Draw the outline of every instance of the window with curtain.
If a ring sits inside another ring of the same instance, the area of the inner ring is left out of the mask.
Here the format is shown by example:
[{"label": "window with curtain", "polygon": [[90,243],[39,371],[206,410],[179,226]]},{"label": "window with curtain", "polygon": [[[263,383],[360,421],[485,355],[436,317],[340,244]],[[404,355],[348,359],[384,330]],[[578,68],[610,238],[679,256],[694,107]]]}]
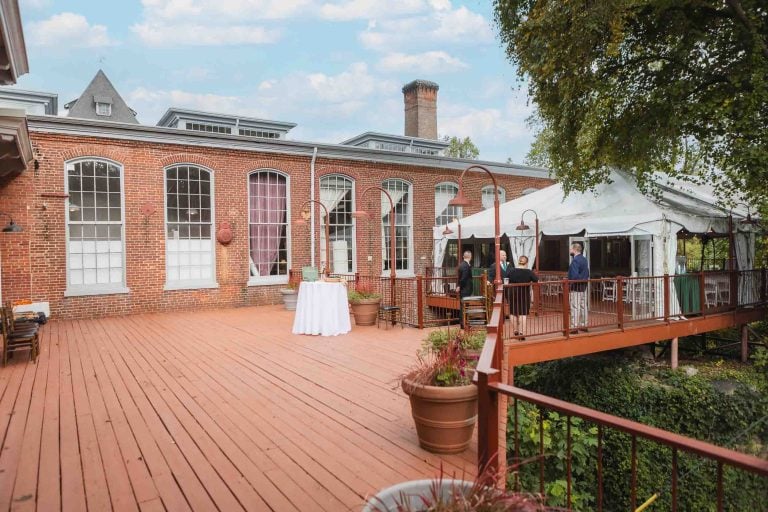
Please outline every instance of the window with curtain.
[{"label": "window with curtain", "polygon": [[461,218],[462,214],[462,208],[448,205],[449,201],[457,195],[458,191],[458,185],[451,183],[440,183],[435,188],[435,225],[439,226],[450,223],[455,218]]},{"label": "window with curtain", "polygon": [[[413,267],[411,254],[412,238],[411,188],[410,184],[402,180],[392,179],[383,181],[382,186],[391,196],[395,207],[395,271],[411,272]],[[382,252],[383,271],[390,271],[390,204],[385,195],[381,193],[382,219],[382,237],[383,243]]]},{"label": "window with curtain", "polygon": [[87,294],[103,292],[112,294],[125,288],[125,268],[123,232],[122,169],[119,164],[97,159],[85,159],[66,163],[66,191],[68,195],[67,215],[68,247],[67,292],[73,294],[81,292]]},{"label": "window with curtain", "polygon": [[[493,208],[494,202],[494,186],[492,185],[484,186],[481,192],[482,208],[485,209]],[[504,188],[499,187],[499,199],[500,203],[504,203],[506,200],[506,193]]]},{"label": "window with curtain", "polygon": [[215,285],[214,255],[215,247],[212,235],[213,213],[212,186],[212,176],[210,171],[194,165],[176,165],[165,170],[166,200],[166,278],[168,287],[187,287]]},{"label": "window with curtain", "polygon": [[352,215],[354,208],[353,180],[341,175],[323,176],[320,180],[320,201],[328,210],[329,219],[325,219],[325,212],[320,208],[321,221],[320,232],[320,254],[321,266],[325,266],[326,250],[325,227],[326,221],[329,227],[331,267],[332,273],[350,273],[354,271],[355,240],[355,227]]},{"label": "window with curtain", "polygon": [[249,177],[249,214],[250,272],[251,280],[287,279],[289,266],[288,221],[288,178],[282,173],[272,170],[252,172]]}]

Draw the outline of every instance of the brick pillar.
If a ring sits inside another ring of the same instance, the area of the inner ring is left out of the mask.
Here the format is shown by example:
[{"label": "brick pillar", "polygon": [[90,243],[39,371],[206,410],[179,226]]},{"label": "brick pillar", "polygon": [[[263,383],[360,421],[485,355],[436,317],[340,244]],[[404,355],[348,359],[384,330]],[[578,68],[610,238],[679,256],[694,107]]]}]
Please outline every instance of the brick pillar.
[{"label": "brick pillar", "polygon": [[437,139],[437,94],[439,87],[436,83],[424,80],[414,80],[403,87],[402,91],[404,96],[405,124],[404,134],[408,136],[429,139]]}]

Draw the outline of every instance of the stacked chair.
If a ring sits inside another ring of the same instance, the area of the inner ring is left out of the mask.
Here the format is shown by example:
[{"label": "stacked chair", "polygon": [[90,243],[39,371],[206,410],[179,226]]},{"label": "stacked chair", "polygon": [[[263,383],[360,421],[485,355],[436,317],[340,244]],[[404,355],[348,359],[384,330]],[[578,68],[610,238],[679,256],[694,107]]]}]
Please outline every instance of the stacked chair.
[{"label": "stacked chair", "polygon": [[31,317],[23,315],[15,318],[11,304],[7,303],[4,307],[0,308],[0,318],[2,325],[3,347],[3,356],[2,365],[6,365],[9,357],[12,353],[23,350],[31,350],[31,359],[34,363],[39,353],[39,325]]}]

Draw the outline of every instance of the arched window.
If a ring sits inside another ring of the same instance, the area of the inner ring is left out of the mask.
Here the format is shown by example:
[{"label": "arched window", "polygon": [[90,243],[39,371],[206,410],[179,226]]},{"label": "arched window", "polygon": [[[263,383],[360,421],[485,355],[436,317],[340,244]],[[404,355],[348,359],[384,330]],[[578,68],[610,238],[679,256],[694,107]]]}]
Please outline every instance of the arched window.
[{"label": "arched window", "polygon": [[289,260],[289,242],[288,179],[286,175],[274,170],[261,170],[249,174],[249,207],[250,279],[251,284],[266,282],[284,282],[288,278]]},{"label": "arched window", "polygon": [[[409,273],[413,271],[413,261],[411,186],[408,182],[397,179],[387,179],[381,185],[390,195],[395,205],[395,270],[404,273]],[[390,204],[385,196],[381,193],[382,221],[382,253],[383,271],[390,271]]]},{"label": "arched window", "polygon": [[[488,185],[483,188],[481,192],[482,208],[485,209],[493,208],[494,202],[494,185]],[[499,199],[500,203],[504,203],[506,200],[506,192],[503,187],[499,187]]]},{"label": "arched window", "polygon": [[462,207],[448,206],[448,202],[456,196],[458,192],[458,184],[446,182],[438,184],[435,188],[435,225],[439,226],[449,223],[455,218],[461,218],[462,214]]},{"label": "arched window", "polygon": [[352,179],[339,175],[328,175],[320,178],[320,201],[329,211],[329,219],[325,219],[325,212],[321,208],[320,251],[321,267],[325,266],[326,251],[325,224],[328,223],[331,242],[330,255],[332,263],[331,268],[332,273],[349,273],[354,272],[355,264],[355,224],[352,215],[354,209],[354,184]]},{"label": "arched window", "polygon": [[122,166],[114,162],[95,158],[87,158],[66,163],[66,191],[68,195],[66,215],[68,235],[67,260],[67,295],[128,292],[125,286],[125,272],[122,185]]},{"label": "arched window", "polygon": [[170,167],[165,169],[166,210],[166,289],[215,286],[215,246],[212,235],[213,215],[213,196],[212,173],[208,170],[195,165],[182,164]]}]

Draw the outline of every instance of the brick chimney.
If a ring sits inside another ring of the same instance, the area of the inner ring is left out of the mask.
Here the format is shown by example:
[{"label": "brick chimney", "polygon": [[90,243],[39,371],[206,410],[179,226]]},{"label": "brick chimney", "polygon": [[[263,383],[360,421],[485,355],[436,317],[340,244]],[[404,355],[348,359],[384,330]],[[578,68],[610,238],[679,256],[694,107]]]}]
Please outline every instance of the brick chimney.
[{"label": "brick chimney", "polygon": [[405,126],[404,135],[428,139],[437,139],[437,94],[439,87],[436,83],[424,80],[414,80],[403,87],[405,119]]}]

